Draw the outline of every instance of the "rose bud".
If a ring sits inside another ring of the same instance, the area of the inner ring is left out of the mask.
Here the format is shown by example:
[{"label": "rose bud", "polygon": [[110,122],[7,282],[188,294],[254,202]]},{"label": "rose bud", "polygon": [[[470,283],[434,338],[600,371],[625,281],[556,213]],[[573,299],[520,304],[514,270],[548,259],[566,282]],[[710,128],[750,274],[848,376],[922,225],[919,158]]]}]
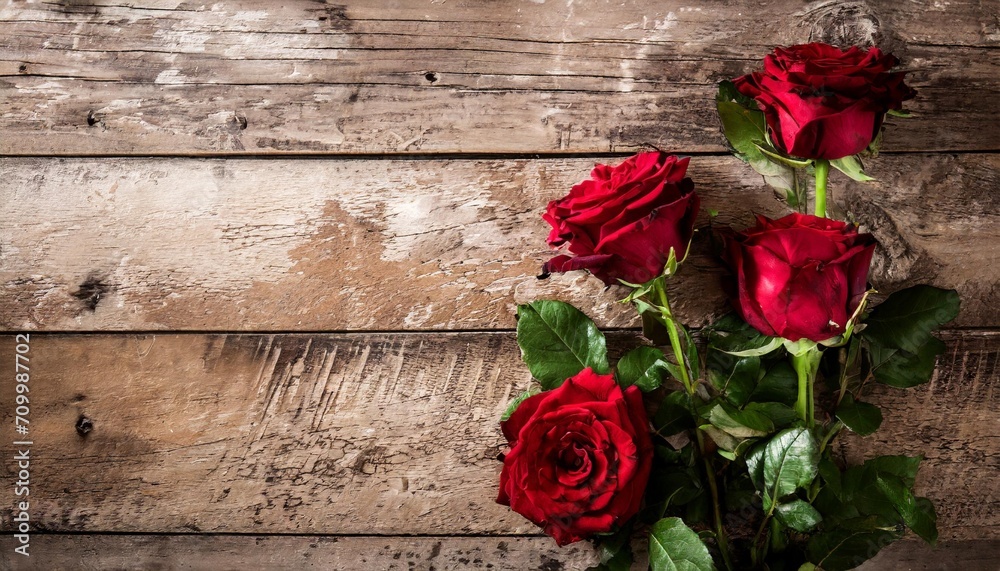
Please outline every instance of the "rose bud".
[{"label": "rose bud", "polygon": [[636,284],[644,283],[662,274],[672,247],[677,259],[683,259],[691,239],[700,201],[693,191],[693,182],[684,176],[689,159],[654,151],[637,154],[617,166],[597,165],[593,170],[590,179],[575,185],[567,196],[550,202],[543,217],[552,227],[547,242],[554,248],[568,242],[568,250],[576,256],[558,255],[543,265],[543,274],[587,269],[607,285],[617,284],[619,279]]},{"label": "rose bud", "polygon": [[874,47],[867,50],[856,47],[843,51],[827,44],[812,43],[776,49],[764,59],[764,70],[735,79],[734,84],[742,94],[754,98],[765,116],[773,144],[788,155],[810,159],[837,159],[864,151],[879,133],[886,111],[902,109],[902,101],[914,98],[916,92],[904,84],[905,73],[888,73],[900,60]]},{"label": "rose bud", "polygon": [[638,512],[651,469],[652,447],[647,418],[640,390],[634,386],[622,390],[611,375],[598,375],[588,367],[555,389],[535,395],[523,401],[501,427],[510,447],[504,459],[497,502],[510,507],[539,526],[561,546],[613,530]]},{"label": "rose bud", "polygon": [[745,321],[765,335],[780,337],[793,341],[804,338],[818,342],[840,335],[865,295],[869,267],[876,243],[872,235],[858,233],[855,227],[839,221],[808,215],[793,213],[777,220],[757,216],[757,226],[740,233],[723,231],[722,235],[725,245],[723,256],[735,275],[737,281],[732,302]]}]

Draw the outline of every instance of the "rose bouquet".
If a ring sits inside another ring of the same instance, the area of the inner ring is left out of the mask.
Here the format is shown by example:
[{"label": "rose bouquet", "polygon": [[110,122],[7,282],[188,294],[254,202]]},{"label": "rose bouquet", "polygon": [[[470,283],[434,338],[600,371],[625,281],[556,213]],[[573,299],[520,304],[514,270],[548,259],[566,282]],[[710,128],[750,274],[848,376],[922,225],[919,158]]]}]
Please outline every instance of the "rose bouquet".
[{"label": "rose bouquet", "polygon": [[[831,166],[854,180],[872,180],[863,172],[862,159],[877,153],[886,114],[901,114],[901,103],[914,96],[900,72],[889,72],[898,60],[874,48],[841,50],[821,43],[777,49],[764,60],[764,70],[721,84],[717,103],[725,135],[735,154],[763,175],[797,211],[775,220],[759,215],[753,228],[717,230],[719,256],[731,273],[726,285],[735,311],[698,332],[691,332],[673,314],[666,284],[682,267],[691,243],[700,201],[686,172],[690,161],[657,151],[641,153],[616,166],[599,165],[566,196],[549,204],[543,217],[552,226],[548,244],[569,250],[545,263],[542,273],[587,270],[609,286],[624,288],[624,300],[641,315],[647,339],[612,363],[604,335],[588,317],[569,304],[541,299],[518,307],[517,340],[537,387],[513,400],[500,423],[510,449],[503,457],[498,500],[541,527],[560,545],[586,539],[598,542],[601,554],[599,569],[629,569],[633,562],[631,539],[648,533],[650,566],[655,570],[696,569],[838,570],[855,567],[910,530],[932,544],[937,536],[933,504],[912,491],[920,458],[881,455],[856,466],[844,466],[831,452],[831,443],[845,428],[863,436],[878,430],[883,414],[864,395],[873,382],[904,389],[928,381],[944,345],[932,332],[958,315],[958,294],[924,285],[901,290],[869,308],[868,272],[877,241],[852,223],[829,218],[827,180]],[[815,214],[806,214],[811,194]]]}]

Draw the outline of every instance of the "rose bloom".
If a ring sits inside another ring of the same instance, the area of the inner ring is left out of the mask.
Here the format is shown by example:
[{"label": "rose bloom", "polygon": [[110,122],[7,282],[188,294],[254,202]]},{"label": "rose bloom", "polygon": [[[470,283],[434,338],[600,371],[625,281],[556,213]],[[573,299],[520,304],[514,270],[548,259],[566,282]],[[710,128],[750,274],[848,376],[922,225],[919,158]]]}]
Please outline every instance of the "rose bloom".
[{"label": "rose bloom", "polygon": [[539,526],[561,546],[601,533],[609,532],[638,512],[651,469],[652,445],[640,390],[633,386],[623,391],[611,375],[598,375],[588,367],[555,389],[535,395],[523,401],[501,427],[510,447],[501,472],[498,503],[507,505]]},{"label": "rose bloom", "polygon": [[752,73],[734,80],[735,86],[742,94],[754,98],[765,115],[773,144],[789,155],[811,159],[837,159],[864,151],[878,134],[887,110],[900,110],[902,102],[913,98],[916,92],[904,84],[904,73],[888,73],[900,60],[874,47],[867,50],[856,47],[843,51],[827,44],[813,43],[776,49],[764,59],[764,71]]},{"label": "rose bloom", "polygon": [[757,226],[740,233],[722,232],[725,245],[724,257],[738,280],[733,302],[744,320],[765,335],[781,337],[793,341],[805,338],[817,342],[829,339],[843,333],[847,322],[859,305],[866,290],[869,267],[876,243],[872,235],[858,233],[855,227],[839,221],[794,213],[777,220],[759,216]]},{"label": "rose bloom", "polygon": [[568,250],[576,256],[558,255],[543,266],[543,273],[587,269],[607,285],[618,284],[618,278],[638,285],[661,275],[672,247],[678,259],[683,258],[691,238],[700,202],[693,190],[693,182],[684,176],[689,160],[655,151],[637,154],[617,166],[597,165],[593,170],[590,179],[575,185],[567,196],[549,203],[543,218],[553,227],[547,241],[554,248],[568,242]]}]

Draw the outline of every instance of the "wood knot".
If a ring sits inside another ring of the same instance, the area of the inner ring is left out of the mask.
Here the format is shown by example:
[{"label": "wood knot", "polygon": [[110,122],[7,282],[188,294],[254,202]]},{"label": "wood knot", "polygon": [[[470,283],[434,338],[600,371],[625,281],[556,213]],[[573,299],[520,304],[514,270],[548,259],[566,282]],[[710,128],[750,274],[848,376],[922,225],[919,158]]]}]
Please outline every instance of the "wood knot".
[{"label": "wood knot", "polygon": [[84,415],[80,415],[75,425],[75,428],[77,432],[81,437],[85,437],[93,430],[94,424],[91,419]]},{"label": "wood knot", "polygon": [[892,39],[883,33],[881,20],[868,3],[861,1],[842,2],[838,0],[814,3],[798,15],[809,29],[808,42],[822,42],[842,47],[857,46],[877,46],[890,51],[894,48]]},{"label": "wood knot", "polygon": [[102,298],[112,291],[112,287],[104,282],[99,276],[92,274],[86,278],[86,279],[72,295],[81,301],[87,309],[94,312]]}]

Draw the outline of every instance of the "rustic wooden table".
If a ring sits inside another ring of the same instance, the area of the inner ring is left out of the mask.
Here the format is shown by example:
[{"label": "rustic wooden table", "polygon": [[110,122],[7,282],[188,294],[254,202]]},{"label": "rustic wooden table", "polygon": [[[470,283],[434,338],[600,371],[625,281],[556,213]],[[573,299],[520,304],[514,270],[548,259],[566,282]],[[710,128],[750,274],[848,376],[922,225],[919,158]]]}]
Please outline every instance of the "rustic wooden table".
[{"label": "rustic wooden table", "polygon": [[[1000,4],[973,0],[828,2],[723,0],[685,3],[674,0],[577,1],[369,0],[338,5],[319,2],[132,0],[10,1],[0,10],[0,328],[31,334],[31,558],[15,554],[12,536],[0,538],[0,566],[5,569],[582,569],[595,558],[586,544],[559,549],[523,518],[494,503],[502,442],[496,420],[510,398],[530,382],[513,339],[515,304],[545,297],[573,301],[624,339],[637,324],[597,281],[576,275],[534,279],[547,255],[541,210],[600,162],[610,162],[647,145],[694,155],[689,175],[722,222],[745,225],[751,210],[773,215],[784,211],[757,175],[727,154],[713,107],[716,82],[748,72],[773,45],[805,42],[876,43],[900,55],[919,94],[910,105],[915,118],[891,122],[883,155],[869,165],[878,182],[865,185],[834,179],[834,202],[862,223],[876,223],[881,242],[872,281],[884,292],[920,281],[959,289],[963,305],[932,383],[918,390],[878,392],[887,419],[875,437],[847,439],[842,452],[853,459],[889,452],[926,455],[917,488],[937,503],[942,545],[933,551],[908,541],[889,548],[869,569],[997,569],[1000,565],[1000,174]],[[697,326],[725,311],[715,264],[701,238],[692,266],[676,287],[688,293],[678,313]],[[14,387],[6,378],[0,388],[1,530],[15,532]],[[15,335],[0,340],[0,370],[14,371]]]}]

